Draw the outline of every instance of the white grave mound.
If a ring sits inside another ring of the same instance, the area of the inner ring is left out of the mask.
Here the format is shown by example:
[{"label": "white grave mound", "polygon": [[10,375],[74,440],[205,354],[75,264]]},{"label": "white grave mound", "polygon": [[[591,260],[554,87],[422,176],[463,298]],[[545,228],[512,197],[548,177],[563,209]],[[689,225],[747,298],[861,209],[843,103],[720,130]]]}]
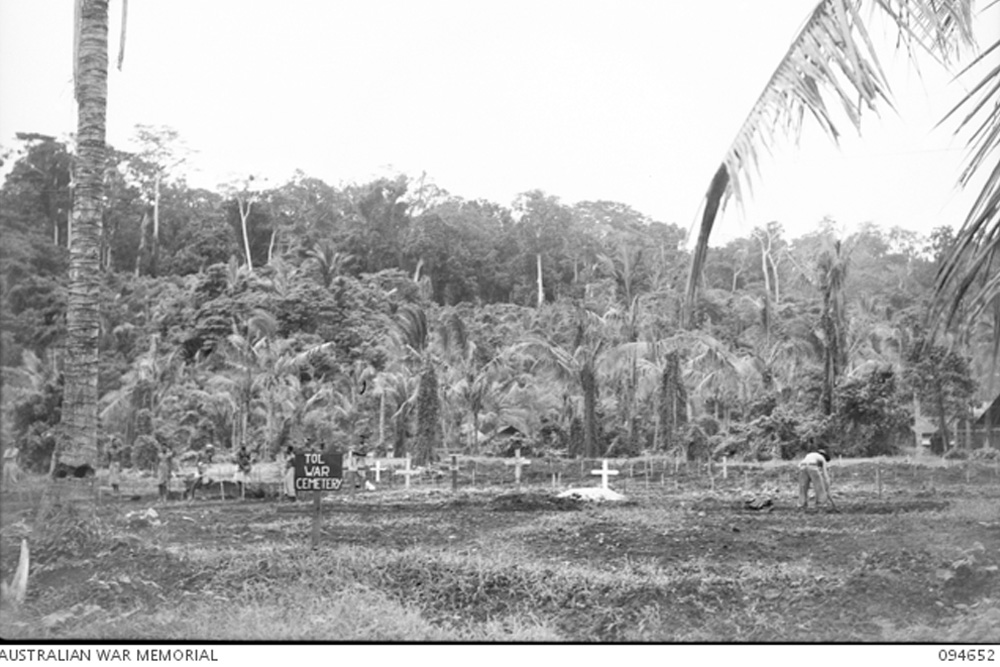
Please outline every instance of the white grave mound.
[{"label": "white grave mound", "polygon": [[586,488],[570,488],[558,494],[558,498],[572,498],[585,501],[621,501],[626,500],[625,496],[608,488],[596,487],[588,487]]},{"label": "white grave mound", "polygon": [[622,501],[626,499],[625,496],[610,489],[608,481],[610,476],[618,475],[619,471],[610,469],[607,461],[605,458],[602,462],[602,468],[598,470],[592,470],[591,474],[601,476],[601,486],[594,488],[590,487],[584,488],[571,488],[559,494],[560,498],[566,497],[589,501]]}]

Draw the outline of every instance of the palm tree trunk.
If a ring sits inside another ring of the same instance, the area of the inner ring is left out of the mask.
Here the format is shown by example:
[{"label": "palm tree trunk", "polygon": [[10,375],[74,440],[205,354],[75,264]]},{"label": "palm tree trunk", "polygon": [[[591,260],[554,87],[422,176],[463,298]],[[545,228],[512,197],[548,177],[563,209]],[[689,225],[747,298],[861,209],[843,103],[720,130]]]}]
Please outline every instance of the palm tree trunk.
[{"label": "palm tree trunk", "polygon": [[394,419],[394,438],[393,457],[398,458],[406,456],[406,421],[401,410]]},{"label": "palm tree trunk", "polygon": [[942,384],[939,379],[936,388],[936,395],[938,406],[940,432],[942,440],[942,453],[946,452],[949,448],[949,443],[950,439],[947,424],[947,418],[945,413],[944,394],[944,389]]},{"label": "palm tree trunk", "polygon": [[438,393],[438,381],[434,367],[428,364],[420,378],[419,383],[417,403],[417,441],[415,461],[416,465],[423,465],[432,461],[435,444],[440,440],[440,426],[439,422],[440,404]]},{"label": "palm tree trunk", "polygon": [[585,457],[594,458],[600,455],[598,451],[597,422],[596,413],[597,391],[597,382],[593,369],[588,365],[582,368],[580,372],[580,379],[583,392],[584,406],[584,445]]},{"label": "palm tree trunk", "polygon": [[74,164],[75,193],[73,210],[74,228],[70,250],[70,281],[67,308],[67,349],[62,417],[62,438],[58,451],[59,460],[73,467],[87,464],[97,467],[98,404],[97,400],[99,316],[98,302],[100,286],[99,255],[102,224],[103,181],[106,162],[106,126],[108,47],[108,0],[76,0],[79,14],[75,88],[78,107],[77,154]]}]

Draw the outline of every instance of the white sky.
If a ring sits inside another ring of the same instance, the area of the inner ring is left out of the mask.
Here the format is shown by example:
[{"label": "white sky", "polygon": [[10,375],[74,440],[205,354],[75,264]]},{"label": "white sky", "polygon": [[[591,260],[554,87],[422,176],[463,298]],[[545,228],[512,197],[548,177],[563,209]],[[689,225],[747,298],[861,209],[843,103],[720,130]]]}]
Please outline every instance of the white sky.
[{"label": "white sky", "polygon": [[[724,151],[814,2],[810,0],[367,0],[262,2],[250,0],[150,0],[130,3],[124,70],[110,72],[108,141],[125,149],[137,123],[172,126],[197,154],[188,160],[190,183],[210,187],[253,173],[279,185],[297,168],[333,184],[364,182],[383,174],[421,174],[455,195],[510,205],[518,193],[537,187],[569,203],[601,199],[624,202],[658,220],[689,226]],[[954,188],[964,150],[948,129],[930,130],[962,90],[929,63],[922,79],[890,63],[900,117],[887,110],[867,123],[862,141],[843,119],[844,143],[839,152],[815,132],[808,133],[799,148],[779,146],[743,215],[732,205],[712,236],[717,244],[776,218],[792,238],[809,231],[826,214],[849,228],[868,219],[888,228],[897,225],[924,233],[943,223],[958,228],[971,199]],[[0,145],[13,148],[15,131],[32,131],[64,136],[76,129],[71,81],[72,0],[0,0]],[[117,53],[120,0],[112,0],[111,62]]]}]

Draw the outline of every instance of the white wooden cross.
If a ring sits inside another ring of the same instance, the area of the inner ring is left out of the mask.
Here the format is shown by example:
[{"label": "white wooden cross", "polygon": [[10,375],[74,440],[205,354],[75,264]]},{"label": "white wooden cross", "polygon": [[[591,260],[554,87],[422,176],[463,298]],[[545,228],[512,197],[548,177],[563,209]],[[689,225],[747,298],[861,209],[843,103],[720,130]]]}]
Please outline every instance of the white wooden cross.
[{"label": "white wooden cross", "polygon": [[530,460],[522,458],[520,449],[515,449],[515,458],[509,461],[505,461],[505,465],[513,465],[515,468],[515,483],[519,486],[521,482],[521,474],[522,466],[531,464]]},{"label": "white wooden cross", "polygon": [[600,475],[602,479],[601,488],[607,490],[609,489],[608,482],[608,477],[612,475],[618,475],[620,471],[614,470],[609,470],[607,459],[604,459],[602,465],[602,469],[598,470],[592,470],[591,475]]},{"label": "white wooden cross", "polygon": [[387,470],[381,467],[381,461],[376,459],[373,469],[375,473],[375,483],[381,483],[380,475],[382,471]]},{"label": "white wooden cross", "polygon": [[411,468],[411,459],[410,455],[407,455],[405,469],[403,470],[398,470],[394,471],[394,474],[399,475],[405,475],[405,487],[410,489],[411,483],[411,476],[419,473],[420,471]]}]

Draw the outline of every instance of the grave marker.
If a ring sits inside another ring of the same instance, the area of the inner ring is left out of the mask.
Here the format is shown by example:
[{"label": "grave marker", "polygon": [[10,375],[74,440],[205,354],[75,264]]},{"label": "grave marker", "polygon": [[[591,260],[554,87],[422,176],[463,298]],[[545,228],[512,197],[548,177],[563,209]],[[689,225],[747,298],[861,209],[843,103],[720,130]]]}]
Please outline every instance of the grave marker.
[{"label": "grave marker", "polygon": [[405,478],[405,488],[409,489],[411,485],[411,476],[419,473],[419,471],[411,468],[411,459],[410,455],[407,455],[405,461],[405,470],[398,470],[394,471],[394,475],[403,475]]},{"label": "grave marker", "polygon": [[457,455],[453,454],[451,456],[451,464],[449,469],[451,473],[452,485],[452,491],[456,493],[458,486],[458,474],[459,468],[457,462]]},{"label": "grave marker", "polygon": [[311,538],[311,545],[314,549],[318,547],[320,533],[321,511],[321,496],[324,491],[335,491],[340,488],[343,480],[343,455],[338,453],[318,453],[311,452],[296,454],[294,460],[294,486],[297,492],[313,492],[313,518]]},{"label": "grave marker", "polygon": [[381,483],[381,473],[387,469],[381,467],[381,461],[377,459],[373,468],[375,475],[375,479],[376,483]]},{"label": "grave marker", "polygon": [[515,482],[518,487],[520,487],[521,481],[521,474],[522,466],[531,464],[530,460],[522,458],[520,449],[516,449],[514,459],[503,462],[508,466],[513,465],[515,472]]},{"label": "grave marker", "polygon": [[591,475],[601,475],[601,488],[605,490],[609,490],[608,477],[619,474],[619,470],[609,470],[607,458],[602,461],[602,468],[599,470],[591,470]]},{"label": "grave marker", "polygon": [[724,456],[722,460],[722,476],[724,480],[728,478],[727,457]]}]

